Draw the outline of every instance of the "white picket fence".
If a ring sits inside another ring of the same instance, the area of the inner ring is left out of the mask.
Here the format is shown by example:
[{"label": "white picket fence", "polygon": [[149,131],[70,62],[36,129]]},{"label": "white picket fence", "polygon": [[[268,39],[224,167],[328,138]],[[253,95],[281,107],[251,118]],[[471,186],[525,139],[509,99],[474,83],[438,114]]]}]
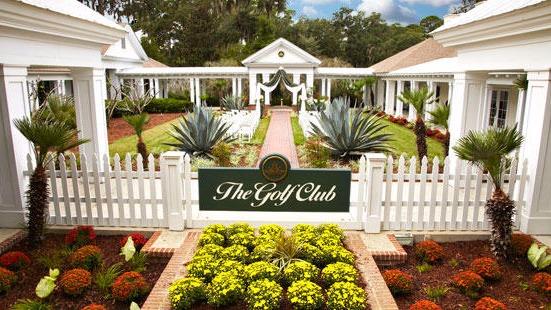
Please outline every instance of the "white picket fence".
[{"label": "white picket fence", "polygon": [[[201,227],[214,222],[232,221],[244,218],[259,223],[266,221],[277,222],[288,226],[298,221],[323,222],[335,222],[348,229],[362,229],[368,232],[378,232],[382,230],[418,231],[468,230],[472,231],[487,230],[487,222],[484,210],[486,200],[491,196],[492,188],[488,175],[462,162],[452,165],[447,158],[441,167],[439,159],[434,157],[430,171],[428,160],[424,157],[419,169],[417,159],[411,158],[406,166],[405,157],[400,157],[396,166],[393,158],[378,154],[367,154],[360,159],[359,173],[352,175],[350,212],[346,214],[275,212],[232,212],[200,211],[198,207],[198,191],[197,172],[191,172],[190,158],[179,152],[168,152],[161,155],[159,172],[155,170],[155,158],[150,155],[148,159],[148,168],[144,169],[140,155],[133,161],[128,153],[123,160],[117,155],[111,159],[107,157],[89,159],[82,154],[78,160],[72,153],[66,157],[61,155],[49,164],[50,203],[48,223],[54,225],[91,225],[115,227],[143,227],[181,229],[185,227]],[[526,161],[518,167],[517,162],[513,160],[511,169],[504,177],[505,182],[504,189],[515,202],[517,207],[515,222],[518,227],[521,207],[525,205],[524,192],[528,178]],[[30,176],[34,167],[30,156],[28,156],[28,169],[24,175]]]}]

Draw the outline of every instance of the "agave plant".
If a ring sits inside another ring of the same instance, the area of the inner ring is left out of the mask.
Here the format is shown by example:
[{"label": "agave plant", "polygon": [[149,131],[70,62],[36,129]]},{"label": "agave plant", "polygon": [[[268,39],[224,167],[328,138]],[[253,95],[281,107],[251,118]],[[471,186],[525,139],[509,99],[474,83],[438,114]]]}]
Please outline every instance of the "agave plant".
[{"label": "agave plant", "polygon": [[365,115],[361,110],[357,109],[350,110],[349,100],[344,98],[335,98],[331,104],[326,107],[325,111],[320,112],[318,119],[318,124],[312,122],[312,133],[317,136],[323,139],[325,145],[334,155],[344,159],[348,158],[352,155],[358,155],[365,152],[385,152],[390,150],[388,144],[391,134],[380,133],[387,126],[381,123],[379,118],[370,114]]},{"label": "agave plant", "polygon": [[182,118],[179,125],[173,125],[172,131],[168,133],[178,142],[174,143],[167,143],[167,145],[172,146],[193,156],[206,156],[213,159],[212,150],[216,144],[221,142],[230,143],[236,139],[225,134],[231,126],[220,119],[213,114],[212,110],[206,107],[196,108],[194,112]]},{"label": "agave plant", "polygon": [[450,139],[449,126],[449,118],[451,110],[449,104],[439,104],[434,110],[429,112],[431,116],[430,123],[437,127],[441,128],[441,129],[445,130],[445,136],[444,145],[445,157],[449,156]]},{"label": "agave plant", "polygon": [[235,96],[226,96],[221,99],[221,107],[224,109],[228,111],[233,110],[240,110],[244,109],[245,105],[245,104],[241,97]]},{"label": "agave plant", "polygon": [[137,134],[138,139],[136,147],[137,147],[137,151],[142,157],[142,161],[145,168],[148,164],[148,157],[147,148],[143,140],[142,134],[147,124],[149,123],[150,119],[149,114],[145,113],[134,115],[126,115],[122,118],[134,129],[136,136]]}]

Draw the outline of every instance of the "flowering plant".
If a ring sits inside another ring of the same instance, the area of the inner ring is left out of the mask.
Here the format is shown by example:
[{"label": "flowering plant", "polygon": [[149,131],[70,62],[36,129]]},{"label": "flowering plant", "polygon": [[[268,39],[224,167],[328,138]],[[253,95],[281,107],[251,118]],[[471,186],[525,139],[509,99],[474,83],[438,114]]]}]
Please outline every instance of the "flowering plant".
[{"label": "flowering plant", "polygon": [[15,273],[9,270],[2,267],[0,267],[0,294],[7,292],[17,281],[17,277]]},{"label": "flowering plant", "polygon": [[323,296],[322,288],[318,285],[312,282],[304,280],[300,280],[292,283],[289,287],[287,291],[287,296],[294,309],[300,309],[309,310],[318,309],[322,306],[324,301]]},{"label": "flowering plant", "polygon": [[4,254],[0,257],[0,266],[9,269],[13,271],[17,271],[31,264],[29,257],[25,253],[18,251],[12,251]]},{"label": "flowering plant", "polygon": [[418,257],[422,260],[429,263],[433,263],[443,258],[444,254],[444,248],[436,242],[432,240],[426,240],[421,242],[420,242],[415,245],[415,252]]},{"label": "flowering plant", "polygon": [[293,232],[292,237],[295,241],[295,242],[304,244],[311,243],[315,242],[315,241],[317,237],[316,233],[313,231],[312,232],[308,231],[300,231],[295,233],[294,234]]},{"label": "flowering plant", "polygon": [[223,235],[223,236],[226,235],[226,228],[224,225],[220,224],[212,224],[207,226],[203,229],[203,233],[215,233]]},{"label": "flowering plant", "polygon": [[277,266],[271,263],[263,261],[259,261],[246,266],[245,271],[246,281],[251,282],[262,279],[275,280],[279,272],[279,270]]},{"label": "flowering plant", "polygon": [[[274,253],[276,248],[276,244],[272,241],[273,242],[264,242],[257,245],[253,250],[250,256],[252,262],[253,261],[268,260],[273,254]],[[258,240],[260,238],[257,238],[257,242]]]},{"label": "flowering plant", "polygon": [[551,275],[545,272],[540,272],[536,274],[532,277],[532,282],[536,290],[540,292],[544,293],[548,295],[551,295]]},{"label": "flowering plant", "polygon": [[168,289],[169,298],[172,308],[178,310],[185,310],[189,309],[194,305],[206,299],[205,293],[206,287],[204,283],[200,279],[191,277],[180,279],[171,284]]},{"label": "flowering plant", "polygon": [[355,260],[354,254],[341,246],[326,246],[321,248],[321,250],[323,253],[323,258],[324,262],[328,264],[332,263],[341,262],[349,264],[354,264]]},{"label": "flowering plant", "polygon": [[132,301],[146,294],[149,290],[149,288],[146,281],[140,273],[135,272],[131,271],[132,272],[126,272],[116,278],[113,284],[112,289],[112,294],[115,299],[121,301]]},{"label": "flowering plant", "polygon": [[147,239],[143,234],[139,233],[131,233],[121,238],[120,243],[120,247],[123,247],[126,243],[129,237],[131,237],[137,250],[139,250],[147,243]]},{"label": "flowering plant", "polygon": [[93,270],[101,264],[103,258],[101,249],[98,247],[93,245],[89,245],[80,248],[73,252],[68,258],[69,264],[75,267],[81,267],[89,270]]},{"label": "flowering plant", "polygon": [[396,269],[387,270],[383,273],[383,277],[388,287],[392,293],[396,295],[401,294],[407,294],[411,292],[413,288],[413,277],[406,273]]},{"label": "flowering plant", "polygon": [[222,258],[230,260],[235,260],[243,262],[247,262],[249,259],[250,254],[246,247],[241,245],[233,245],[224,249],[221,254]]},{"label": "flowering plant", "polygon": [[321,275],[324,282],[327,286],[330,286],[337,282],[355,282],[358,278],[358,273],[354,266],[340,262],[335,263],[327,265],[322,271]]},{"label": "flowering plant", "polygon": [[283,290],[281,286],[274,281],[267,279],[261,279],[251,283],[247,290],[245,299],[248,305],[248,309],[255,310],[273,310],[280,309],[280,303]]},{"label": "flowering plant", "polygon": [[223,246],[225,242],[225,239],[223,235],[216,233],[202,233],[200,237],[198,242],[200,246],[203,246],[213,244],[221,246]]},{"label": "flowering plant", "polygon": [[433,302],[428,300],[420,300],[410,306],[409,310],[442,310],[442,308]]},{"label": "flowering plant", "polygon": [[315,234],[316,230],[316,227],[312,225],[308,224],[296,224],[292,229],[292,234],[306,233],[310,233]]},{"label": "flowering plant", "polygon": [[496,300],[489,297],[485,297],[481,299],[475,304],[475,310],[507,310],[507,307],[502,303]]},{"label": "flowering plant", "polygon": [[93,226],[76,226],[67,233],[65,237],[65,243],[70,246],[80,246],[92,243],[96,239],[96,234]]},{"label": "flowering plant", "polygon": [[315,281],[318,277],[321,271],[314,265],[308,262],[304,261],[295,261],[288,264],[288,266],[284,269],[283,274],[286,283],[291,284],[296,281],[303,280],[311,281]]},{"label": "flowering plant", "polygon": [[353,283],[347,282],[337,282],[330,287],[327,291],[327,308],[331,310],[362,310],[366,308],[367,293],[364,290]]},{"label": "flowering plant", "polygon": [[275,224],[264,224],[266,225],[261,225],[259,228],[259,234],[261,235],[265,235],[269,236],[274,239],[280,237],[284,232],[285,231],[283,227],[279,225]]},{"label": "flowering plant", "polygon": [[244,246],[249,249],[252,249],[254,245],[256,236],[252,233],[235,233],[237,234],[230,235],[228,238],[228,243],[231,245],[240,245]]},{"label": "flowering plant", "polygon": [[226,306],[234,303],[241,298],[245,291],[246,286],[242,280],[233,274],[229,272],[224,272],[217,275],[207,287],[207,300],[208,304],[213,305],[218,307],[222,306]]},{"label": "flowering plant", "polygon": [[322,248],[328,246],[339,246],[342,244],[341,240],[339,236],[331,233],[329,232],[323,232],[317,236],[314,243],[317,247]]},{"label": "flowering plant", "polygon": [[300,259],[301,258],[317,266],[323,266],[324,264],[324,255],[322,251],[317,247],[313,245],[309,244],[303,244],[302,246],[302,250],[300,255]]},{"label": "flowering plant", "polygon": [[483,288],[484,282],[483,278],[477,274],[471,271],[465,271],[457,274],[452,277],[452,281],[455,286],[465,293],[472,293],[477,292]]},{"label": "flowering plant", "polygon": [[195,256],[212,255],[212,256],[217,258],[221,256],[222,252],[224,249],[223,247],[215,244],[208,244],[201,247],[201,248],[196,251]]},{"label": "flowering plant", "polygon": [[476,273],[485,279],[492,280],[497,280],[501,278],[502,272],[500,267],[496,260],[488,257],[484,257],[482,258],[478,258],[472,261],[470,266],[470,270]]},{"label": "flowering plant", "polygon": [[103,305],[97,304],[91,304],[82,308],[81,310],[108,310]]},{"label": "flowering plant", "polygon": [[63,291],[68,295],[79,295],[83,293],[91,284],[91,275],[89,271],[82,269],[78,268],[67,271],[61,276],[59,284]]},{"label": "flowering plant", "polygon": [[220,260],[217,259],[211,255],[203,255],[201,256],[194,256],[193,260],[187,265],[188,274],[192,277],[198,278],[208,283],[215,275],[218,268],[220,264]]},{"label": "flowering plant", "polygon": [[224,272],[229,272],[240,278],[246,278],[246,266],[240,262],[233,260],[226,260],[220,262],[216,271],[216,275],[217,274]]},{"label": "flowering plant", "polygon": [[254,228],[250,225],[246,223],[235,223],[230,225],[229,225],[226,230],[227,236],[230,236],[239,233],[247,233],[254,234]]},{"label": "flowering plant", "polygon": [[323,235],[324,233],[328,233],[331,235],[338,237],[339,241],[344,239],[344,231],[339,225],[335,224],[319,224],[321,225],[317,226],[316,230],[318,234]]}]

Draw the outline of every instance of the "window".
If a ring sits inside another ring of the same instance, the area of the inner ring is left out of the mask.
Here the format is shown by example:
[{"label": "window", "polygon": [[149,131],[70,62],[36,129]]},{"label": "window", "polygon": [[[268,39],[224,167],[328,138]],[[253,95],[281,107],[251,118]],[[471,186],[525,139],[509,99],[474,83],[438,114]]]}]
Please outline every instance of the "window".
[{"label": "window", "polygon": [[121,43],[121,45],[122,49],[126,49],[126,42],[125,38],[122,38]]},{"label": "window", "polygon": [[509,90],[492,90],[491,94],[490,105],[490,109],[489,126],[501,128],[505,126],[506,122],[507,112],[507,108],[509,100]]}]

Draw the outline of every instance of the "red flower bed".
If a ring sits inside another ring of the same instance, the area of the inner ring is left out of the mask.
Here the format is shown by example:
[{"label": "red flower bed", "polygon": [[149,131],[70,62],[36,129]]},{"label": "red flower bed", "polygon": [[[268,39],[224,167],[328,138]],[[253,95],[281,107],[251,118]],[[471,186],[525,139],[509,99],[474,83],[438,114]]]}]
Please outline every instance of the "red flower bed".
[{"label": "red flower bed", "polygon": [[17,281],[17,277],[15,273],[9,270],[2,267],[0,267],[0,294],[7,292]]},{"label": "red flower bed", "polygon": [[476,292],[482,289],[484,285],[484,281],[482,277],[475,273],[471,271],[465,271],[457,274],[452,277],[452,281],[455,286],[464,292]]},{"label": "red flower bed", "polygon": [[81,310],[107,310],[107,308],[102,305],[96,304],[91,304],[82,308]]},{"label": "red flower bed", "polygon": [[412,291],[413,287],[413,277],[408,274],[396,269],[390,269],[392,270],[387,270],[383,273],[383,277],[388,287],[393,294],[406,294]]},{"label": "red flower bed", "polygon": [[18,251],[13,251],[3,254],[0,258],[0,266],[9,269],[13,271],[17,271],[29,265],[30,265],[31,261],[27,255],[22,252]]},{"label": "red flower bed", "polygon": [[67,233],[65,237],[65,244],[72,246],[80,246],[92,243],[96,239],[96,234],[93,226],[76,226]]},{"label": "red flower bed", "polygon": [[92,245],[88,245],[78,249],[69,256],[68,261],[71,266],[76,267],[81,267],[90,270],[92,270],[101,265],[102,259],[102,252],[100,248],[96,246]]},{"label": "red flower bed", "polygon": [[125,272],[116,279],[113,284],[112,289],[112,294],[115,299],[121,301],[128,301],[136,299],[146,294],[149,290],[147,283],[141,274],[136,272]]},{"label": "red flower bed", "polygon": [[533,240],[531,236],[524,234],[519,234],[521,233],[517,234],[513,234],[511,242],[512,242],[512,247],[514,252],[516,256],[522,257],[526,256],[528,250],[533,242]]},{"label": "red flower bed", "polygon": [[541,272],[536,274],[532,277],[532,282],[537,291],[541,292],[547,295],[551,295],[551,275],[545,272]]},{"label": "red flower bed", "polygon": [[444,254],[444,249],[436,242],[432,240],[426,240],[421,242],[420,242],[415,245],[415,251],[417,256],[424,261],[429,263],[433,263],[443,258]]},{"label": "red flower bed", "polygon": [[504,304],[496,300],[489,297],[485,297],[481,299],[475,304],[475,310],[506,310],[507,308]]},{"label": "red flower bed", "polygon": [[489,280],[497,280],[501,278],[502,272],[500,267],[496,260],[488,257],[483,257],[485,258],[480,258],[473,260],[470,266],[471,271],[472,271],[479,275],[483,278]]},{"label": "red flower bed", "polygon": [[126,243],[128,239],[128,237],[132,237],[132,239],[137,250],[139,250],[144,246],[147,241],[147,239],[143,234],[139,233],[132,233],[120,239],[120,247],[123,247]]},{"label": "red flower bed", "polygon": [[83,293],[91,284],[91,275],[89,271],[82,269],[78,268],[74,269],[68,271],[63,274],[59,282],[60,286],[65,293],[69,295],[79,295]]},{"label": "red flower bed", "polygon": [[410,306],[409,310],[442,310],[442,308],[436,304],[428,300],[421,300],[415,303]]}]

